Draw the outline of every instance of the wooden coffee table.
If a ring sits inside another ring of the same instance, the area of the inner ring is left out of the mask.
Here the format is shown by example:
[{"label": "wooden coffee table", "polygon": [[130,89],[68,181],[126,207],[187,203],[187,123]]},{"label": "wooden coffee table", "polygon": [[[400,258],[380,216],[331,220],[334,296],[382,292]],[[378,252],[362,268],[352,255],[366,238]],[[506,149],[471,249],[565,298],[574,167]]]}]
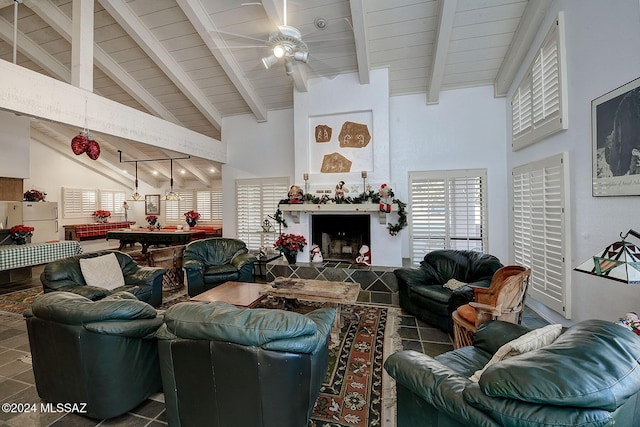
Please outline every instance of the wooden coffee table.
[{"label": "wooden coffee table", "polygon": [[332,329],[331,336],[332,345],[336,345],[339,340],[339,334],[341,326],[341,317],[340,313],[342,304],[352,304],[356,302],[360,291],[360,284],[353,282],[344,282],[304,279],[297,279],[278,277],[274,281],[266,286],[265,291],[266,295],[277,298],[302,300],[306,301],[326,303],[333,305],[336,309],[336,318]]},{"label": "wooden coffee table", "polygon": [[261,300],[266,297],[265,291],[268,286],[264,284],[245,282],[236,282],[230,281],[206,291],[189,299],[192,301],[211,302],[218,301],[223,301],[234,305],[241,308],[253,308],[257,306]]}]

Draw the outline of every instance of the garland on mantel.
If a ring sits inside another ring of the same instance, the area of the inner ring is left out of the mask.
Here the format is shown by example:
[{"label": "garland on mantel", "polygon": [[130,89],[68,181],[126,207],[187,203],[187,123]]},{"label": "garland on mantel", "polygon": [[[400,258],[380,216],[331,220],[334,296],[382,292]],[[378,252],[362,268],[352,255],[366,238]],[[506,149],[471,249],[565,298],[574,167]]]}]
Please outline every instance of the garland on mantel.
[{"label": "garland on mantel", "polygon": [[[387,224],[387,228],[391,236],[396,236],[401,230],[407,226],[407,221],[406,204],[397,198],[393,198],[394,194],[392,190],[384,184],[381,190],[377,192],[371,190],[362,193],[354,197],[349,196],[345,197],[330,197],[326,194],[319,197],[309,193],[302,195],[302,191],[296,186],[293,185],[289,193],[289,198],[280,200],[279,204],[300,204],[306,201],[312,204],[362,204],[369,203],[376,204],[381,202],[382,198],[380,193],[383,192],[388,197],[392,198],[392,203],[398,204],[398,209],[397,213],[400,220],[395,224],[391,223]],[[282,213],[279,208],[274,219],[279,223],[283,223],[286,228],[286,223],[282,217]],[[381,211],[386,212],[385,210],[381,207]]]}]

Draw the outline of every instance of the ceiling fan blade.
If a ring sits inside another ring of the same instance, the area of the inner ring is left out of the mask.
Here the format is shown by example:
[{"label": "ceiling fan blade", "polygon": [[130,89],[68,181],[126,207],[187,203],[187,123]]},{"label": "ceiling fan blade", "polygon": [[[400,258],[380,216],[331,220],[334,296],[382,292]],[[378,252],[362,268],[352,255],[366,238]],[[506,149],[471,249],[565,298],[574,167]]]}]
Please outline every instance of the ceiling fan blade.
[{"label": "ceiling fan blade", "polygon": [[248,40],[255,41],[263,43],[262,47],[263,46],[269,41],[267,37],[267,39],[263,39],[246,35],[234,33],[219,30],[214,32],[210,32],[213,36],[226,35],[237,38]]},{"label": "ceiling fan blade", "polygon": [[310,59],[308,64],[306,64],[314,73],[327,78],[332,79],[336,77],[341,72],[331,65],[324,61],[319,59],[315,55],[310,55]]}]

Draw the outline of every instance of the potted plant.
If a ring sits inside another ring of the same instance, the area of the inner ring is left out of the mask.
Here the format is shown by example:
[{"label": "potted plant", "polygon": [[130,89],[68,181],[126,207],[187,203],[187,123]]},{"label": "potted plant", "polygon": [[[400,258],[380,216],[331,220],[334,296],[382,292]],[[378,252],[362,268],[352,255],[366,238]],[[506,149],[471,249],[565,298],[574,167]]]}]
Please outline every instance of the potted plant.
[{"label": "potted plant", "polygon": [[42,191],[36,189],[32,189],[27,191],[23,194],[23,197],[24,201],[33,201],[31,202],[37,201],[37,202],[41,201],[45,201],[46,193]]},{"label": "potted plant", "polygon": [[285,256],[289,264],[295,264],[297,259],[297,253],[302,251],[307,243],[305,237],[300,235],[282,233],[274,244],[274,248],[282,252]]},{"label": "potted plant", "polygon": [[111,215],[111,212],[106,210],[97,210],[95,211],[94,211],[93,215],[96,219],[97,222],[102,223],[106,223],[108,219]]},{"label": "potted plant", "polygon": [[26,226],[21,224],[11,227],[10,231],[12,240],[14,240],[18,245],[27,244],[27,239],[31,237],[35,227]]},{"label": "potted plant", "polygon": [[145,218],[149,225],[151,227],[155,226],[156,223],[158,218],[156,215],[149,215],[145,217]]},{"label": "potted plant", "polygon": [[191,210],[184,213],[184,214],[186,221],[190,228],[191,227],[195,227],[197,223],[197,220],[200,219],[200,214],[193,210]]}]

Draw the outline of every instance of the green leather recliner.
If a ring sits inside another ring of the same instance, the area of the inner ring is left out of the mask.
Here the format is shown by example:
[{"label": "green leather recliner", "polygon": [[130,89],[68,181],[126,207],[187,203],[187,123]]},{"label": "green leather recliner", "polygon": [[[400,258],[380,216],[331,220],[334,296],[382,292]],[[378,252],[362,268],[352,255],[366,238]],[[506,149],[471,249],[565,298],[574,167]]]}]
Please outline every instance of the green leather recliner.
[{"label": "green leather recliner", "polygon": [[161,381],[157,343],[155,333],[162,324],[162,319],[153,307],[127,292],[119,292],[94,302],[80,295],[68,292],[53,292],[37,297],[25,315],[37,393],[44,401],[54,403],[78,404],[78,409],[87,411],[81,415],[99,419],[112,418],[132,410],[161,388]]},{"label": "green leather recliner", "polygon": [[473,301],[474,291],[467,285],[454,290],[442,287],[448,280],[453,279],[476,286],[488,287],[495,272],[503,266],[495,256],[475,251],[455,250],[437,250],[429,253],[425,256],[419,267],[402,268],[394,270],[398,285],[399,302],[401,307],[410,313],[430,324],[449,332],[453,331],[452,313],[460,306]]},{"label": "green leather recliner", "polygon": [[461,426],[486,427],[535,427],[566,426],[599,427],[603,426],[634,427],[640,425],[640,338],[629,330],[617,324],[600,320],[588,320],[576,324],[564,331],[551,345],[503,360],[488,368],[477,383],[468,379],[477,370],[482,369],[500,347],[528,331],[527,327],[499,321],[488,322],[479,328],[474,337],[474,345],[448,352],[434,358],[412,351],[396,352],[385,361],[385,369],[397,381],[398,427],[430,427]]},{"label": "green leather recliner", "polygon": [[197,295],[228,281],[253,282],[253,265],[257,258],[249,253],[245,243],[238,239],[224,238],[209,238],[192,241],[186,246],[183,257],[183,267],[186,274],[188,295],[192,297]]},{"label": "green leather recliner", "polygon": [[[46,265],[40,277],[44,292],[63,291],[75,293],[95,301],[103,298],[115,292],[127,291],[140,300],[148,303],[155,307],[159,306],[162,302],[162,281],[167,269],[156,267],[139,266],[128,254],[118,251],[105,250],[80,254],[51,262]],[[96,257],[106,255],[113,252],[116,256],[124,277],[125,285],[112,290],[87,285],[80,267],[80,259]]]},{"label": "green leather recliner", "polygon": [[321,308],[305,315],[276,309],[241,309],[220,301],[211,303],[186,302],[174,305],[165,311],[165,325],[158,331],[160,362],[169,425],[175,427],[203,426],[218,427],[306,427],[328,366],[328,341],[336,313],[335,308]]}]

